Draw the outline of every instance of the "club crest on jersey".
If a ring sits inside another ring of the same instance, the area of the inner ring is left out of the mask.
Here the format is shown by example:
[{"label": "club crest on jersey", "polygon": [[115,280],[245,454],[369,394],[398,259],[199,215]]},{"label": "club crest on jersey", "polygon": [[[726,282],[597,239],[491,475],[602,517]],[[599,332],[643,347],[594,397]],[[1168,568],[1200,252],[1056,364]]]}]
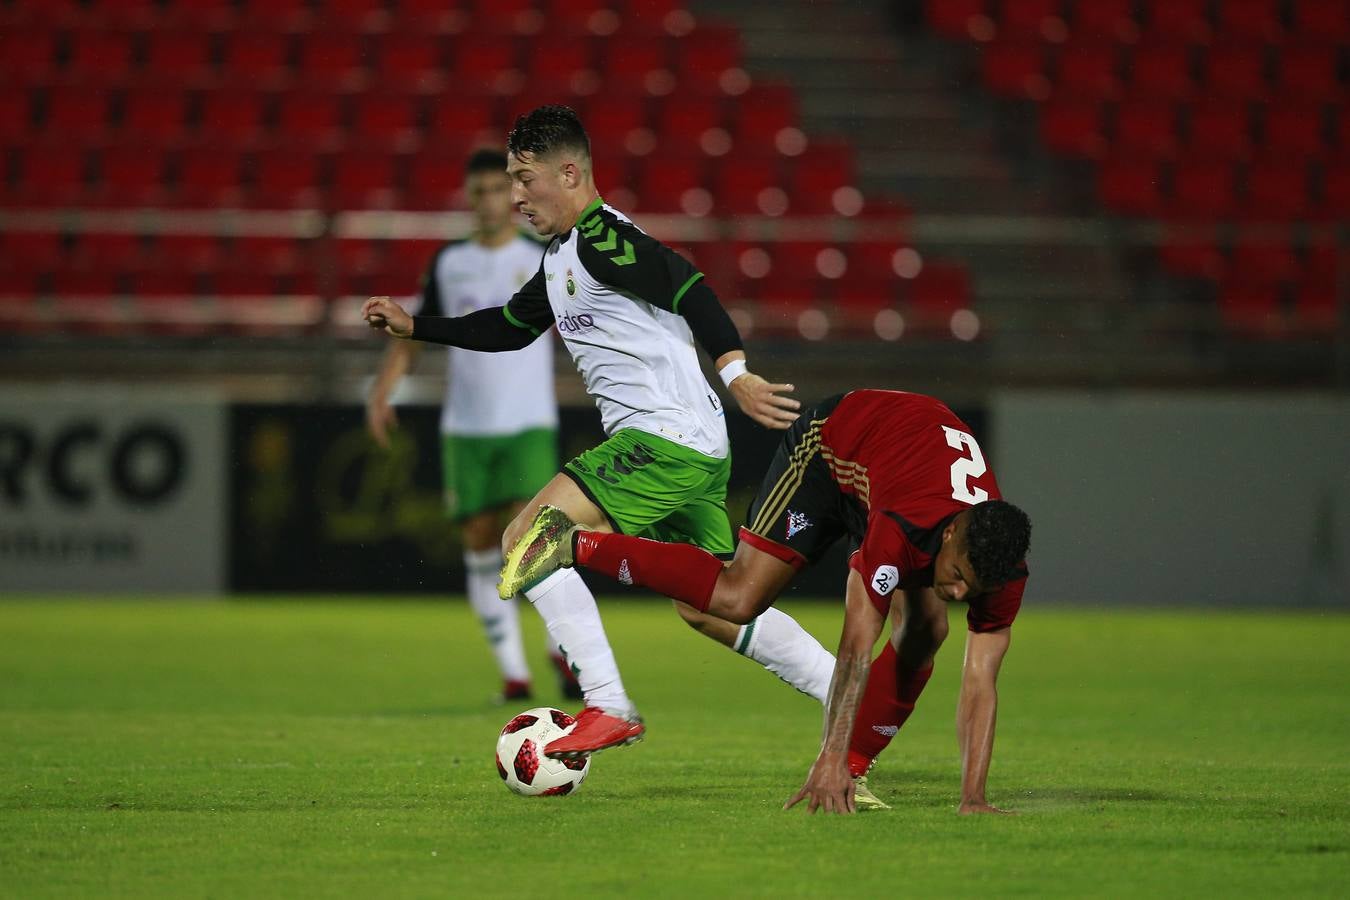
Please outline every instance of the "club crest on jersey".
[{"label": "club crest on jersey", "polygon": [[798,512],[788,510],[788,517],[786,527],[786,537],[790,539],[803,530],[812,526],[813,524],[805,514]]},{"label": "club crest on jersey", "polygon": [[566,279],[565,286],[568,297],[574,297],[576,293],[576,285],[572,270],[569,268],[566,272]]},{"label": "club crest on jersey", "polygon": [[880,595],[884,596],[890,594],[898,584],[899,574],[897,567],[890,565],[882,565],[875,570],[871,583],[873,590]]}]

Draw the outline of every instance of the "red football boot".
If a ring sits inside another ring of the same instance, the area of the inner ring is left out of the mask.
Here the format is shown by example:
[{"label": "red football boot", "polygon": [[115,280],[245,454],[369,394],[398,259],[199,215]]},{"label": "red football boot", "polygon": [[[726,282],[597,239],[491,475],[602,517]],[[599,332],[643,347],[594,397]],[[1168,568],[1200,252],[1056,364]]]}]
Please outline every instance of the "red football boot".
[{"label": "red football boot", "polygon": [[586,706],[578,715],[576,723],[568,734],[549,743],[544,749],[545,756],[556,759],[574,759],[612,747],[629,744],[641,740],[645,732],[645,727],[640,717],[634,716],[630,719],[612,715],[597,707]]}]

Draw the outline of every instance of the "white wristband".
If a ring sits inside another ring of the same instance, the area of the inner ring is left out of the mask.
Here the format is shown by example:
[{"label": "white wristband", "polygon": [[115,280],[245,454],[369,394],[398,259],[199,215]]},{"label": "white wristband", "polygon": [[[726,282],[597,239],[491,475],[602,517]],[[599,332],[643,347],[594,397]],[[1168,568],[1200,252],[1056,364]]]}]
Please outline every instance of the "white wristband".
[{"label": "white wristband", "polygon": [[745,359],[737,359],[729,363],[720,369],[718,373],[724,384],[729,388],[732,382],[738,377],[748,371],[747,365]]}]

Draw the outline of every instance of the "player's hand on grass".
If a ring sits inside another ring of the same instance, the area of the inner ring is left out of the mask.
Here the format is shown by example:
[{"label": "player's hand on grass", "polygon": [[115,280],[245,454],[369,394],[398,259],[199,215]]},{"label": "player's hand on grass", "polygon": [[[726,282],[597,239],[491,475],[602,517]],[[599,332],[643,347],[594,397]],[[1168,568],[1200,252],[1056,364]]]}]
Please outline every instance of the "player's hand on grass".
[{"label": "player's hand on grass", "polygon": [[372,328],[385,330],[389,334],[395,337],[406,339],[411,337],[413,332],[413,319],[402,308],[388,297],[371,297],[364,303],[361,311],[362,317]]},{"label": "player's hand on grass", "polygon": [[1015,811],[1001,809],[986,802],[962,802],[957,813],[961,815],[991,814],[1000,815],[1016,815]]},{"label": "player's hand on grass", "polygon": [[394,408],[383,394],[372,394],[368,399],[366,405],[366,418],[368,430],[377,445],[387,450],[390,445],[389,432],[398,427],[398,419]]},{"label": "player's hand on grass", "polygon": [[744,372],[731,382],[729,389],[742,411],[759,424],[769,428],[781,430],[786,429],[797,419],[801,402],[783,395],[796,389],[792,384],[771,384],[761,377],[751,372]]},{"label": "player's hand on grass", "polygon": [[856,812],[853,781],[847,766],[846,756],[822,753],[813,764],[804,787],[785,803],[784,809],[788,809],[809,796],[808,812],[814,814],[818,808],[828,813],[851,814]]}]

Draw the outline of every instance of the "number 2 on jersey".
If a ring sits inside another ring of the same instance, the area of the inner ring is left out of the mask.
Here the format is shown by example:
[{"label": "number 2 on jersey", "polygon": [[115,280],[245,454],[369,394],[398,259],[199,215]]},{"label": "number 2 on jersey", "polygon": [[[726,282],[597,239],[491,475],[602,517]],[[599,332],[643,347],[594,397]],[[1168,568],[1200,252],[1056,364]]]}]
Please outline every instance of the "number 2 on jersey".
[{"label": "number 2 on jersey", "polygon": [[984,475],[988,468],[981,451],[972,435],[947,426],[943,425],[947,444],[956,450],[968,452],[970,457],[960,456],[951,464],[951,483],[953,490],[952,497],[956,500],[973,505],[987,500],[989,496],[987,491],[977,486],[972,488],[968,481]]}]

